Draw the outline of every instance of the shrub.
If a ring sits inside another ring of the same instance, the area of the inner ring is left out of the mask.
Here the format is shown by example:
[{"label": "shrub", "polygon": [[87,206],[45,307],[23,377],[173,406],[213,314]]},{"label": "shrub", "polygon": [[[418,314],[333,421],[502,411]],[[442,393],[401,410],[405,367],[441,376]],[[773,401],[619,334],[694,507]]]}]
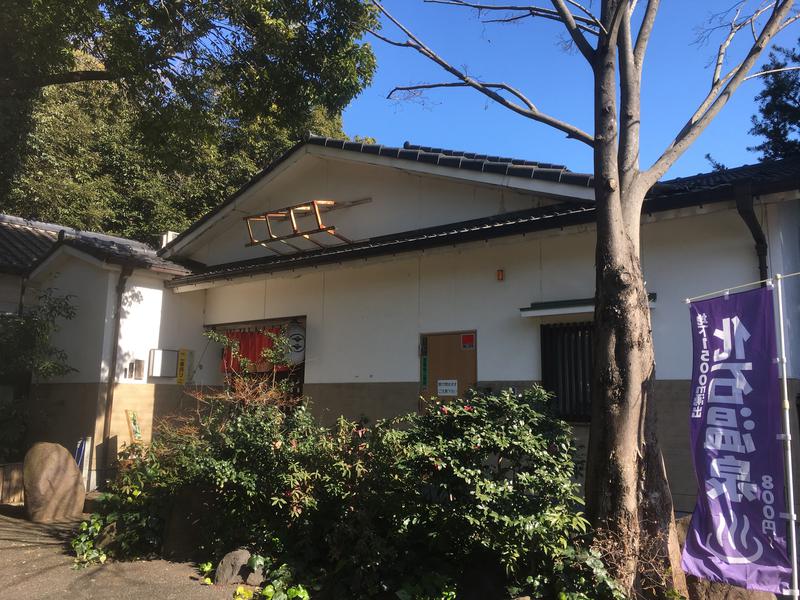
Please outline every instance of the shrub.
[{"label": "shrub", "polygon": [[128,451],[108,502],[105,522],[117,522],[117,554],[142,555],[158,547],[162,507],[182,489],[190,489],[204,497],[209,507],[202,523],[205,553],[216,558],[235,547],[247,547],[259,557],[276,591],[316,587],[313,595],[331,598],[351,597],[454,598],[460,588],[474,587],[480,581],[536,597],[619,598],[598,557],[573,546],[587,530],[575,484],[572,439],[567,425],[548,414],[548,395],[538,386],[522,394],[475,395],[467,401],[431,402],[424,412],[370,426],[341,419],[333,428],[321,428],[303,406],[260,391],[256,379],[205,400],[205,408],[199,421],[166,428],[153,446]]},{"label": "shrub", "polygon": [[74,318],[75,310],[70,296],[58,296],[48,289],[41,292],[35,304],[26,308],[21,314],[0,313],[0,375],[0,384],[11,387],[12,393],[5,397],[0,397],[0,463],[22,459],[22,444],[26,427],[25,405],[31,377],[45,378],[67,374],[75,370],[67,364],[66,352],[52,345],[53,334],[57,332],[61,321]]}]

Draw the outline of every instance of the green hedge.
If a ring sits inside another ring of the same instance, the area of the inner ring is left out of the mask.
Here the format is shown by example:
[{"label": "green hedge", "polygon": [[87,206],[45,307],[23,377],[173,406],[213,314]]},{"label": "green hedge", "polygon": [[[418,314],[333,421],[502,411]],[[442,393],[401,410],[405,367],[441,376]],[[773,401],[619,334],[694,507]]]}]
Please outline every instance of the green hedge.
[{"label": "green hedge", "polygon": [[[622,598],[597,557],[576,544],[587,531],[574,478],[573,441],[567,425],[548,414],[549,395],[538,386],[519,395],[508,391],[495,395],[476,395],[466,401],[432,402],[425,412],[367,426],[341,419],[334,428],[321,428],[304,407],[279,406],[255,396],[252,401],[211,399],[205,416],[195,426],[165,429],[159,442],[147,448],[129,448],[107,503],[103,523],[115,522],[117,537],[109,552],[121,557],[158,553],[165,509],[180,490],[191,489],[206,499],[206,516],[202,525],[203,550],[212,560],[242,546],[303,582],[315,598],[453,598],[478,584],[506,590],[502,595],[527,594],[535,598]],[[86,552],[87,533],[78,547]]]}]

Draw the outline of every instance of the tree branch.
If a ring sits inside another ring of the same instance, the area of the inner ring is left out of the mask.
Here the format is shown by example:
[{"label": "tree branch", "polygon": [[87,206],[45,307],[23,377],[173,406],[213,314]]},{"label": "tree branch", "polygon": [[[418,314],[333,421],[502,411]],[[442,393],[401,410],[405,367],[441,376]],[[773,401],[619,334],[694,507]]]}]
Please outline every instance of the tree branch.
[{"label": "tree branch", "polygon": [[637,69],[641,72],[647,47],[654,25],[660,4],[660,0],[649,0],[645,10],[643,20],[638,33],[634,49],[634,57]]},{"label": "tree branch", "polygon": [[[456,68],[438,55],[426,45],[407,28],[389,13],[378,0],[371,0],[372,4],[390,21],[405,34],[408,40],[404,42],[390,41],[394,45],[410,47],[436,64],[459,80],[464,85],[458,87],[471,87],[503,106],[523,116],[548,125],[567,134],[568,137],[579,140],[593,148],[595,137],[573,125],[541,112],[529,101],[525,99],[529,104],[523,106],[510,100],[494,89],[471,77],[463,71]],[[525,97],[509,86],[501,88],[510,91],[520,100]]]},{"label": "tree branch", "polygon": [[632,12],[629,8],[622,22],[617,42],[619,57],[620,85],[620,123],[618,157],[621,185],[623,190],[632,188],[635,181],[638,177],[639,157],[640,119],[640,90],[641,76],[636,64],[632,38],[631,23]]},{"label": "tree branch", "polygon": [[651,186],[656,183],[695,140],[727,103],[740,84],[748,78],[748,73],[758,60],[763,51],[774,37],[793,17],[788,16],[793,4],[793,0],[775,2],[772,13],[760,33],[757,40],[751,47],[745,59],[741,62],[724,77],[719,77],[707,96],[673,141],[649,169],[643,175],[646,185]]},{"label": "tree branch", "polygon": [[[724,60],[728,49],[735,36],[738,32],[747,23],[736,23],[741,12],[742,6],[740,5],[737,9],[731,22],[728,35],[722,41],[718,49],[715,67],[712,79],[712,87],[719,81],[724,63]],[[753,19],[748,21],[753,24]]]},{"label": "tree branch", "polygon": [[[590,10],[586,8],[581,4],[573,0],[566,0],[569,4],[576,7],[588,17],[603,33],[607,33],[604,28],[601,22]],[[573,17],[577,20],[581,18],[577,16]]]},{"label": "tree branch", "polygon": [[[505,19],[497,19],[487,20],[482,22],[507,22],[524,18],[539,17],[564,23],[561,15],[555,10],[537,6],[517,5],[501,5],[485,4],[463,0],[424,0],[425,3],[447,5],[473,9],[479,12],[492,11],[518,12],[523,14]],[[585,18],[573,14],[577,26],[580,30],[593,35],[598,35],[598,31],[592,27],[603,27],[596,18]]]},{"label": "tree branch", "polygon": [[5,79],[0,79],[0,93],[11,94],[19,91],[37,89],[47,86],[92,81],[111,81],[119,78],[118,74],[105,70],[78,70],[50,75]]},{"label": "tree branch", "polygon": [[[387,96],[387,99],[391,99],[394,94],[401,91],[410,92],[420,90],[442,88],[460,88],[473,87],[472,85],[464,82],[443,82],[441,83],[432,83],[403,86],[397,86],[391,90]],[[504,83],[496,83],[478,82],[481,86],[492,89],[500,89],[508,92],[518,98],[531,111],[538,111],[536,107],[529,99],[516,89]]]},{"label": "tree branch", "polygon": [[767,70],[753,73],[745,77],[742,81],[747,81],[758,77],[765,76],[776,73],[790,71],[795,71],[800,70],[800,66],[790,66],[792,67],[787,67]]},{"label": "tree branch", "polygon": [[590,44],[579,28],[576,22],[575,17],[569,10],[563,0],[551,0],[567,30],[580,52],[589,63],[593,65],[595,54],[595,50]]}]

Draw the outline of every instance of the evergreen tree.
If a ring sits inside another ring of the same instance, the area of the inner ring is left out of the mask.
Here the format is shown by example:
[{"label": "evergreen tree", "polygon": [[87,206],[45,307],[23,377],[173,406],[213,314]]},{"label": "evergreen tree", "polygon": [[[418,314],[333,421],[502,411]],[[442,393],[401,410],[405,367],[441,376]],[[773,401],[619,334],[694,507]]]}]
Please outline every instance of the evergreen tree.
[{"label": "evergreen tree", "polygon": [[797,49],[790,49],[779,47],[769,54],[769,60],[761,69],[765,71],[774,71],[764,76],[764,89],[755,97],[758,104],[758,114],[752,117],[751,134],[765,138],[761,144],[747,149],[760,152],[763,159],[774,159],[783,158],[800,153],[800,70],[782,70],[800,65],[800,54]]},{"label": "evergreen tree", "polygon": [[224,114],[206,115],[200,125],[178,111],[170,118],[149,116],[115,82],[83,82],[65,86],[43,88],[32,101],[25,135],[18,147],[18,164],[0,204],[0,212],[57,223],[81,229],[106,232],[151,242],[165,230],[181,230],[223,200],[262,167],[280,155],[308,131],[342,137],[341,118],[318,108],[289,128],[266,116],[245,121],[232,121]]},{"label": "evergreen tree", "polygon": [[364,0],[102,0],[10,0],[0,3],[0,173],[0,212],[145,239],[166,229],[181,229],[220,201],[309,130],[341,136],[340,112],[369,82],[375,67],[373,53],[361,36],[376,23],[374,12]]}]

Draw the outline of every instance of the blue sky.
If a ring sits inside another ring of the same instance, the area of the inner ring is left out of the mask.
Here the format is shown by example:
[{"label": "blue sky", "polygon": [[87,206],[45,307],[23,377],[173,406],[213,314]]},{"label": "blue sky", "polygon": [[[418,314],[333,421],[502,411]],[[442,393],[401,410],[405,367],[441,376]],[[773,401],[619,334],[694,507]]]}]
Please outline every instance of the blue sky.
[{"label": "blue sky", "polygon": [[[371,43],[377,56],[378,68],[373,83],[344,112],[345,131],[350,135],[372,136],[382,144],[401,145],[404,141],[564,164],[575,171],[591,171],[591,149],[541,124],[516,115],[471,90],[435,90],[426,94],[424,102],[386,100],[386,95],[393,86],[448,80],[448,75],[414,51],[390,46],[372,37]],[[563,50],[559,43],[564,38],[560,23],[531,19],[514,24],[481,24],[474,11],[411,0],[384,0],[388,10],[443,57],[483,80],[502,81],[522,90],[543,110],[592,131],[591,75],[585,60],[576,52]],[[731,1],[670,0],[662,4],[645,63],[642,104],[642,167],[648,166],[668,144],[704,96],[709,86],[716,45],[696,45],[697,29],[705,24],[712,12],[730,7]],[[758,161],[758,156],[746,149],[758,141],[747,133],[761,81],[747,81],[702,136],[668,173],[666,178],[689,175],[710,170],[705,153],[730,167]],[[800,34],[800,27],[786,30],[777,42],[791,46]],[[385,23],[382,33],[390,37],[402,38],[390,23]],[[742,46],[731,49],[740,57]]]}]

